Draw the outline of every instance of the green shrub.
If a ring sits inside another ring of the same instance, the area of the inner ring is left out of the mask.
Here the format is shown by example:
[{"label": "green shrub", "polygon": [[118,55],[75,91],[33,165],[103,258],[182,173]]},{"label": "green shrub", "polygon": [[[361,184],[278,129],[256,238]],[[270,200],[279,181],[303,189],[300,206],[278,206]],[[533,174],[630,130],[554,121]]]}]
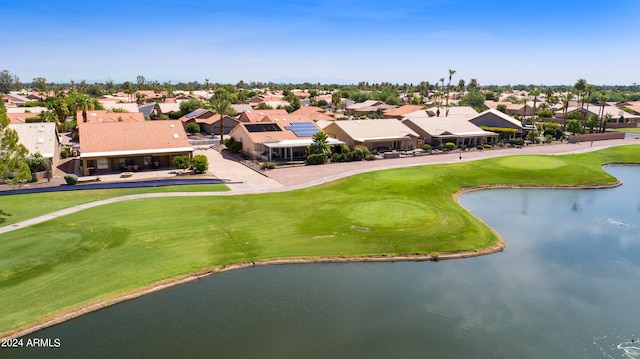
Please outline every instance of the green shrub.
[{"label": "green shrub", "polygon": [[370,154],[370,152],[369,148],[363,145],[355,145],[353,148],[354,151],[358,151],[362,152],[365,156],[368,154]]},{"label": "green shrub", "polygon": [[61,159],[65,159],[69,156],[69,152],[65,149],[62,149],[60,153],[60,157]]},{"label": "green shrub", "polygon": [[454,150],[456,148],[456,144],[452,142],[446,142],[445,144],[445,148],[449,151]]},{"label": "green shrub", "polygon": [[551,134],[548,134],[544,136],[545,140],[545,143],[549,144],[550,142],[551,144],[554,138]]},{"label": "green shrub", "polygon": [[423,150],[429,153],[433,152],[432,151],[432,146],[429,144],[423,144],[422,149]]},{"label": "green shrub", "polygon": [[312,154],[308,156],[307,157],[306,161],[308,165],[314,165],[325,164],[327,159],[327,155],[321,153],[319,154]]},{"label": "green shrub", "polygon": [[486,149],[491,149],[493,146],[490,144],[485,144],[482,146]]},{"label": "green shrub", "polygon": [[74,174],[66,174],[64,177],[65,182],[69,185],[76,185],[78,182],[78,176]]},{"label": "green shrub", "polygon": [[485,147],[481,144],[478,144],[476,147],[477,150],[483,150],[484,148]]},{"label": "green shrub", "polygon": [[264,162],[261,164],[261,168],[264,170],[265,169],[274,169],[276,168],[276,164],[273,162]]},{"label": "green shrub", "polygon": [[553,116],[553,111],[549,109],[544,109],[537,112],[538,116],[542,118],[552,118]]},{"label": "green shrub", "polygon": [[368,161],[371,161],[376,159],[376,157],[372,154],[367,154],[364,159]]},{"label": "green shrub", "polygon": [[174,166],[178,169],[185,169],[189,168],[190,165],[188,156],[180,155],[179,156],[175,156],[173,160],[174,164]]},{"label": "green shrub", "polygon": [[193,157],[193,162],[192,160],[193,166],[194,168],[197,173],[205,173],[208,169],[209,165],[208,158],[204,155],[197,155]]},{"label": "green shrub", "polygon": [[344,157],[342,153],[333,153],[331,157],[331,162],[335,162],[333,163],[340,162],[344,162]]},{"label": "green shrub", "polygon": [[345,144],[339,144],[341,145],[336,145],[334,148],[335,153],[341,154],[343,153],[347,153],[350,151],[349,147]]},{"label": "green shrub", "polygon": [[224,143],[228,150],[234,153],[240,153],[242,150],[242,142],[240,141],[236,141],[233,137],[229,137],[224,140]]},{"label": "green shrub", "polygon": [[442,145],[442,140],[439,138],[434,138],[433,137],[432,142],[433,147],[438,148]]},{"label": "green shrub", "polygon": [[201,132],[200,131],[200,126],[198,123],[194,122],[191,122],[187,124],[186,129],[189,134],[193,134]]}]

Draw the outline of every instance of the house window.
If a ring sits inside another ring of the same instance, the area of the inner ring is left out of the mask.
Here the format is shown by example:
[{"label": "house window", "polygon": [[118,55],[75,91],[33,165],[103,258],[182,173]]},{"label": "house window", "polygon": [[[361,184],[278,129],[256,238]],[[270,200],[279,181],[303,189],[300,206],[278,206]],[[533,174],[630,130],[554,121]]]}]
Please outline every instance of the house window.
[{"label": "house window", "polygon": [[106,158],[100,158],[102,159],[97,159],[97,169],[107,169],[109,168],[108,161]]}]

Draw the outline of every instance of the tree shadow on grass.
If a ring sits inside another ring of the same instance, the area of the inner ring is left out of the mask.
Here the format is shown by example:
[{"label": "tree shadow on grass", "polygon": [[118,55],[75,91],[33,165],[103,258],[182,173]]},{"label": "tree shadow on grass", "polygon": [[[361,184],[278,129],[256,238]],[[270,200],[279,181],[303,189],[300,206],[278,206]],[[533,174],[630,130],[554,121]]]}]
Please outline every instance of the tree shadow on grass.
[{"label": "tree shadow on grass", "polygon": [[13,215],[2,210],[0,210],[0,225],[2,225],[5,221],[6,223],[6,217],[9,217]]}]

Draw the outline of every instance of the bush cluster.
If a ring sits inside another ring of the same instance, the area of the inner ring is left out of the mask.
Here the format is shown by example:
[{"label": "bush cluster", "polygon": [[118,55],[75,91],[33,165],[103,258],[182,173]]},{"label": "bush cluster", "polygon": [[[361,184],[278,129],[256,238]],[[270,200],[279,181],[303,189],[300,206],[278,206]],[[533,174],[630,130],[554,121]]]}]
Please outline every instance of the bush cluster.
[{"label": "bush cluster", "polygon": [[367,147],[362,145],[358,145],[354,146],[353,150],[350,150],[348,146],[344,145],[336,147],[336,152],[332,154],[331,159],[332,162],[345,162],[360,161],[364,159],[371,160],[375,159],[375,156],[372,155]]},{"label": "bush cluster", "polygon": [[194,156],[192,161],[193,165],[193,167],[197,173],[205,173],[208,169],[209,165],[208,158],[204,155],[197,155],[195,156]]},{"label": "bush cluster", "polygon": [[276,165],[274,162],[263,162],[261,165],[261,167],[263,170],[266,169],[275,169]]},{"label": "bush cluster", "polygon": [[319,153],[321,154],[314,154],[308,155],[306,161],[308,165],[316,165],[325,164],[327,160],[327,156],[325,154]]},{"label": "bush cluster", "polygon": [[69,185],[76,185],[78,182],[78,176],[74,174],[66,174],[64,177],[65,182]]},{"label": "bush cluster", "polygon": [[190,167],[189,158],[188,156],[180,155],[179,156],[175,156],[173,160],[174,164],[177,169],[186,169]]},{"label": "bush cluster", "polygon": [[224,144],[227,148],[230,151],[234,153],[240,153],[242,150],[242,142],[240,141],[236,141],[233,137],[229,137],[224,140]]},{"label": "bush cluster", "polygon": [[193,134],[201,132],[200,131],[200,126],[198,123],[194,122],[191,122],[187,124],[186,129],[189,134]]}]

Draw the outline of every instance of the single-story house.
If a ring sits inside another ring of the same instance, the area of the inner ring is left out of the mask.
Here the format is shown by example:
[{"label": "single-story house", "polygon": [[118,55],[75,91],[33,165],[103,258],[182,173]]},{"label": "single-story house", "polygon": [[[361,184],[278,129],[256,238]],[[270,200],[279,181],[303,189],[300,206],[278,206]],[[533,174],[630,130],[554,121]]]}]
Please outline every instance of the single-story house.
[{"label": "single-story house", "polygon": [[373,151],[404,150],[412,150],[421,146],[420,136],[413,130],[396,119],[378,119],[374,120],[365,120],[335,121],[327,125],[323,130],[329,137],[345,142],[348,146],[363,145]]},{"label": "single-story house", "polygon": [[397,106],[387,104],[381,101],[372,100],[368,100],[361,103],[356,103],[346,107],[346,112],[351,115],[358,116],[364,116],[372,114],[383,114],[385,111],[396,107]]},{"label": "single-story house", "polygon": [[[582,112],[585,116],[595,115],[600,117],[601,113],[603,117],[610,115],[611,117],[611,122],[618,123],[627,123],[640,122],[640,116],[633,114],[627,112],[615,106],[602,106],[590,104],[588,110],[586,106],[584,107],[568,107],[566,114],[568,115],[572,113],[578,112]],[[559,118],[564,118],[564,114],[563,111],[555,111],[555,116]]]},{"label": "single-story house", "polygon": [[455,116],[441,117],[429,116],[423,109],[406,115],[401,122],[416,132],[427,143],[433,143],[435,138],[440,139],[442,144],[448,142],[452,142],[459,146],[473,147],[480,144],[493,143],[497,140],[499,134],[482,129],[470,122],[468,116]]},{"label": "single-story house", "polygon": [[239,114],[243,112],[248,110],[249,111],[253,110],[253,109],[250,105],[246,104],[232,104],[230,105],[236,112],[236,114]]},{"label": "single-story house", "polygon": [[283,109],[267,109],[265,110],[246,110],[242,112],[238,119],[241,122],[248,122],[253,123],[258,122],[262,122],[266,116],[271,115],[286,115],[289,113]]},{"label": "single-story house", "polygon": [[425,106],[419,105],[408,104],[395,108],[389,109],[384,111],[383,114],[386,118],[395,118],[401,120],[405,116],[410,113],[425,109]]},{"label": "single-story house", "polygon": [[35,106],[37,107],[7,107],[7,112],[8,114],[15,113],[19,113],[26,114],[31,117],[31,116],[35,116],[43,112],[48,110],[48,108],[39,106]]},{"label": "single-story house", "polygon": [[78,122],[96,123],[115,122],[144,122],[145,120],[144,115],[140,112],[112,112],[105,110],[89,110],[85,112],[87,116],[86,120],[83,118],[82,111],[77,111],[77,116]]},{"label": "single-story house", "polygon": [[161,117],[163,115],[169,116],[170,113],[175,112],[180,112],[180,104],[176,102],[172,103],[156,103],[150,112],[149,117],[153,119]]},{"label": "single-story house", "polygon": [[[200,131],[210,135],[216,134],[220,135],[220,115],[210,110],[200,108],[189,113],[179,119],[182,122],[185,129],[186,130],[188,124],[192,122],[198,123],[200,126]],[[223,124],[223,132],[227,134],[237,125],[239,121],[229,116],[224,116],[222,124]]]},{"label": "single-story house", "polygon": [[[442,108],[432,107],[425,110],[429,116],[442,117],[459,116],[474,116],[478,114],[478,112],[470,106],[453,106],[449,107],[448,116],[446,113],[446,107],[440,107]],[[438,115],[438,110],[440,110],[439,116]]]},{"label": "single-story house", "polygon": [[183,127],[179,121],[168,120],[166,121],[147,121],[137,122],[79,123],[80,154],[82,175],[126,171],[147,170],[161,168],[173,168],[173,158],[179,155],[192,156],[193,151]]},{"label": "single-story house", "polygon": [[26,147],[30,154],[39,153],[48,160],[47,169],[48,172],[58,166],[60,155],[60,143],[56,123],[52,122],[46,122],[42,123],[30,123],[10,124],[9,127],[17,132],[19,138],[19,142]]},{"label": "single-story house", "polygon": [[309,120],[317,121],[324,120],[330,121],[335,120],[335,115],[330,111],[328,115],[326,110],[322,108],[314,106],[304,106],[293,112],[292,111],[291,115],[306,115]]},{"label": "single-story house", "polygon": [[113,112],[114,110],[117,111],[122,111],[131,113],[140,112],[139,109],[138,105],[135,103],[121,103],[105,102],[101,102],[101,104],[104,108],[105,110]]},{"label": "single-story house", "polygon": [[495,132],[492,128],[498,129],[501,128],[506,128],[516,130],[511,137],[513,138],[518,137],[525,137],[527,132],[535,128],[532,126],[523,125],[522,122],[508,115],[493,109],[489,109],[468,120],[478,127]]},{"label": "single-story house", "polygon": [[[270,161],[279,160],[287,160],[292,161],[305,159],[308,154],[307,148],[313,142],[312,138],[313,134],[320,131],[313,121],[299,122],[291,122],[280,118],[277,122],[264,122],[252,123],[240,122],[229,134],[234,140],[242,143],[242,152],[247,155],[253,158],[264,158]],[[328,144],[332,146],[345,143],[330,137]]]},{"label": "single-story house", "polygon": [[[493,109],[497,110],[500,105],[505,106],[505,110],[507,115],[513,116],[517,115],[523,117],[531,117],[534,115],[534,111],[533,106],[528,103],[499,102],[488,100],[485,102],[485,106],[489,109]],[[537,112],[539,109],[539,105],[536,110]],[[542,103],[539,100],[538,104]]]}]

